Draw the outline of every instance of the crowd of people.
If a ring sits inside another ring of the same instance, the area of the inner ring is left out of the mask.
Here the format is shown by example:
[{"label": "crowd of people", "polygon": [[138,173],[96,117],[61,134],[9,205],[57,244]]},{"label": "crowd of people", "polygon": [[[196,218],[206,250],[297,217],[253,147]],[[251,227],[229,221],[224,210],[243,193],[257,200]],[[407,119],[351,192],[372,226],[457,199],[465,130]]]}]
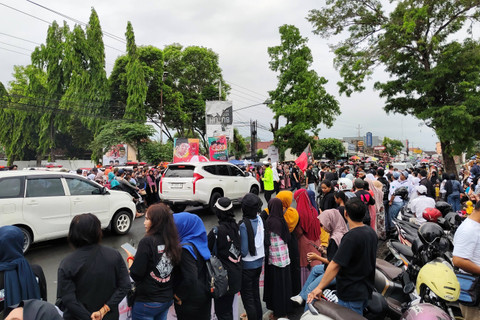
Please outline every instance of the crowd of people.
[{"label": "crowd of people", "polygon": [[[113,168],[79,173],[94,181],[100,179],[111,188],[129,184],[128,188],[150,190],[149,206],[144,219],[145,233],[136,253],[128,252],[127,266],[117,250],[100,245],[102,232],[98,218],[91,214],[76,215],[71,222],[68,239],[75,250],[62,260],[58,269],[57,304],[65,319],[118,319],[118,304],[132,289],[130,277],[135,281],[135,288],[132,306],[132,319],[165,319],[173,304],[178,319],[210,319],[212,298],[207,277],[207,262],[213,254],[221,261],[228,274],[228,291],[213,301],[217,319],[234,319],[233,302],[236,294],[240,293],[245,311],[243,318],[258,320],[263,318],[262,299],[270,311],[268,317],[273,320],[287,318],[295,306],[318,299],[327,288],[336,286],[339,304],[361,314],[372,294],[378,239],[388,238],[393,219],[407,202],[394,191],[404,187],[411,200],[409,205],[419,224],[423,223],[420,212],[435,204],[435,200],[444,199],[459,211],[470,201],[477,204],[471,217],[476,217],[480,211],[478,196],[480,169],[475,162],[462,170],[458,178],[442,172],[440,168],[426,166],[411,170],[401,170],[357,163],[352,166],[344,164],[338,168],[319,164],[309,165],[305,173],[295,166],[268,164],[260,172],[265,191],[266,208],[258,195],[247,193],[241,201],[242,219],[236,222],[232,201],[224,197],[218,199],[213,209],[219,224],[207,232],[204,223],[197,215],[186,212],[174,213],[155,197],[159,171],[135,168],[130,172]],[[40,298],[46,300],[46,293],[42,294],[42,274],[26,261],[22,253],[23,236],[17,227],[0,227],[0,246],[7,249],[0,252],[0,289],[5,297],[0,306],[5,316],[12,310]],[[457,250],[458,260],[468,270],[476,271],[480,265],[471,265],[471,249]],[[264,293],[260,296],[260,278],[264,271]]]}]

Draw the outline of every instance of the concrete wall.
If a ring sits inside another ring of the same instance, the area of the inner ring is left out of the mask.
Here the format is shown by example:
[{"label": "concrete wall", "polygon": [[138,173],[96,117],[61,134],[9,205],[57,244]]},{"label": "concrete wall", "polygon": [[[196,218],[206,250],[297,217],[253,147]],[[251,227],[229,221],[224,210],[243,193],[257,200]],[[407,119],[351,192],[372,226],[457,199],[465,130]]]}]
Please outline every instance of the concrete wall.
[{"label": "concrete wall", "polygon": [[[96,164],[90,160],[59,160],[54,163],[64,166],[62,167],[69,170],[75,170],[79,168],[93,168]],[[35,167],[36,167],[36,163],[35,159],[30,161],[15,161],[14,164],[17,165],[19,170],[23,170],[24,168]],[[0,160],[0,166],[7,166],[7,161],[5,160]],[[42,161],[42,166],[44,166],[49,162],[45,160],[46,161]]]}]

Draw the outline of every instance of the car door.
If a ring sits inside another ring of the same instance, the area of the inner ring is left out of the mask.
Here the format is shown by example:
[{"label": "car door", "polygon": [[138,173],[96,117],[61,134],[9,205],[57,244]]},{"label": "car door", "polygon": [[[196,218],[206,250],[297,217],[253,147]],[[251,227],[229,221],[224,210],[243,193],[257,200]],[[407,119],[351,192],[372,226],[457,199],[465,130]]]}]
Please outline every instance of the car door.
[{"label": "car door", "polygon": [[103,226],[108,225],[112,216],[110,213],[110,200],[108,194],[102,194],[101,187],[92,182],[88,181],[89,180],[73,177],[66,177],[65,179],[69,190],[70,206],[72,219],[76,215],[86,213],[91,213],[98,217],[102,225]]},{"label": "car door", "polygon": [[23,205],[23,218],[28,221],[34,231],[34,240],[41,240],[59,237],[67,235],[71,220],[70,207],[70,200],[66,195],[64,185],[60,176],[52,177],[54,176],[33,176],[26,179],[26,188],[25,197]]},{"label": "car door", "polygon": [[233,186],[234,199],[237,199],[242,197],[247,193],[249,192],[249,188],[247,179],[243,171],[237,167],[233,165],[229,165],[230,171],[230,173],[232,177],[234,185]]},{"label": "car door", "polygon": [[0,179],[0,226],[16,224],[25,223],[22,213],[23,209],[24,191],[24,178],[22,175],[17,177],[12,177],[4,178]]},{"label": "car door", "polygon": [[225,164],[221,164],[219,165],[215,165],[216,167],[216,171],[217,181],[218,187],[221,187],[224,192],[224,196],[230,198],[234,197],[234,185],[233,178],[230,174],[229,166]]}]

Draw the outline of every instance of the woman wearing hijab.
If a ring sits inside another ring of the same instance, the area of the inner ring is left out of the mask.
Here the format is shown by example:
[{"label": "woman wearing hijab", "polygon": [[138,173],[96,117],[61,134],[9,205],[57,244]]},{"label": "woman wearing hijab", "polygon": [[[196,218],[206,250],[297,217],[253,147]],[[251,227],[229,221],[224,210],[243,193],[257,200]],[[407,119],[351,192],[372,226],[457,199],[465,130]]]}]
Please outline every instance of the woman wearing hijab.
[{"label": "woman wearing hijab", "polygon": [[108,175],[108,184],[110,189],[111,189],[115,187],[119,186],[120,183],[115,179],[115,174],[113,172],[109,172]]},{"label": "woman wearing hijab", "polygon": [[[293,199],[293,192],[286,190],[278,193],[276,197],[281,200],[284,214],[284,218],[287,224],[289,231],[291,235],[290,240],[288,243],[288,248],[290,256],[290,267],[292,283],[292,292],[299,292],[301,289],[301,278],[300,259],[300,255],[299,251],[297,238],[294,231],[299,222],[299,215],[297,210],[291,207]],[[268,209],[266,209],[266,210],[268,214]]]},{"label": "woman wearing hijab", "polygon": [[294,197],[297,204],[296,210],[297,209],[299,216],[299,223],[295,229],[295,233],[298,240],[298,244],[300,256],[301,280],[301,284],[303,285],[307,279],[310,271],[310,268],[320,263],[320,262],[316,260],[311,262],[307,261],[307,253],[316,250],[314,246],[321,247],[320,237],[321,231],[320,223],[318,219],[318,212],[312,204],[309,197],[306,189],[300,189],[295,192]]},{"label": "woman wearing hijab", "polygon": [[289,300],[292,290],[290,268],[290,261],[288,247],[287,243],[290,241],[290,233],[286,222],[283,215],[283,209],[281,199],[275,198],[270,200],[268,204],[269,215],[266,222],[266,238],[267,236],[266,254],[267,260],[265,264],[265,277],[264,300],[268,309],[273,311],[270,319],[275,320],[288,314],[292,309],[291,301]]},{"label": "woman wearing hijab", "polygon": [[206,286],[207,280],[206,260],[210,259],[210,252],[208,248],[206,231],[202,220],[196,215],[186,212],[181,212],[173,215],[182,248],[182,253],[180,265],[179,264],[181,273],[179,282],[174,290],[175,309],[178,319],[183,320],[197,319],[202,320],[210,319],[211,309],[211,297]]},{"label": "woman wearing hijab", "polygon": [[321,256],[311,251],[307,256],[308,260],[317,260],[323,263],[323,264],[313,267],[308,278],[303,287],[299,295],[292,297],[291,300],[299,304],[301,304],[307,300],[308,293],[314,290],[320,282],[328,264],[333,258],[339,247],[343,235],[348,231],[347,226],[344,220],[336,209],[332,209],[322,212],[319,217],[320,223],[326,231],[330,233],[330,240],[325,253]]},{"label": "woman wearing hijab", "polygon": [[262,202],[258,196],[252,193],[247,193],[242,199],[241,204],[243,216],[239,224],[241,244],[242,265],[243,269],[242,272],[241,297],[248,319],[257,320],[262,319],[262,309],[259,290],[259,280],[261,273],[265,254],[264,241],[264,226],[262,218],[258,214],[261,208]]},{"label": "woman wearing hijab", "polygon": [[229,289],[225,295],[215,300],[215,312],[218,320],[233,320],[233,311],[232,306],[235,294],[239,292],[241,287],[242,275],[240,244],[240,236],[239,227],[236,222],[232,203],[229,198],[223,197],[218,199],[214,207],[214,211],[218,218],[219,225],[213,228],[208,235],[208,245],[210,252],[216,256],[221,262],[227,272]]},{"label": "woman wearing hijab", "polygon": [[22,231],[18,227],[12,226],[5,226],[0,228],[0,293],[3,293],[4,299],[0,299],[0,319],[3,319],[7,314],[7,307],[17,304],[26,299],[41,299],[40,288],[31,267],[23,255],[23,248],[24,240]]},{"label": "woman wearing hijab", "polygon": [[150,169],[146,177],[146,191],[147,195],[146,200],[147,198],[147,204],[150,205],[156,203],[155,193],[156,194],[157,193],[156,182],[155,178],[154,171],[153,169]]}]

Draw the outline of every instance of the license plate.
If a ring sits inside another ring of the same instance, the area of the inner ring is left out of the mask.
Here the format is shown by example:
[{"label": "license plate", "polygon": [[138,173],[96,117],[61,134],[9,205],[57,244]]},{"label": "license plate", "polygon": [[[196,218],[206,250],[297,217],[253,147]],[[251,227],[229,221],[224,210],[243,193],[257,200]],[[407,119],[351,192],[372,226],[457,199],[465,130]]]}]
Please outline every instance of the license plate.
[{"label": "license plate", "polygon": [[172,183],[171,186],[172,189],[181,189],[183,188],[183,184],[179,183]]}]

